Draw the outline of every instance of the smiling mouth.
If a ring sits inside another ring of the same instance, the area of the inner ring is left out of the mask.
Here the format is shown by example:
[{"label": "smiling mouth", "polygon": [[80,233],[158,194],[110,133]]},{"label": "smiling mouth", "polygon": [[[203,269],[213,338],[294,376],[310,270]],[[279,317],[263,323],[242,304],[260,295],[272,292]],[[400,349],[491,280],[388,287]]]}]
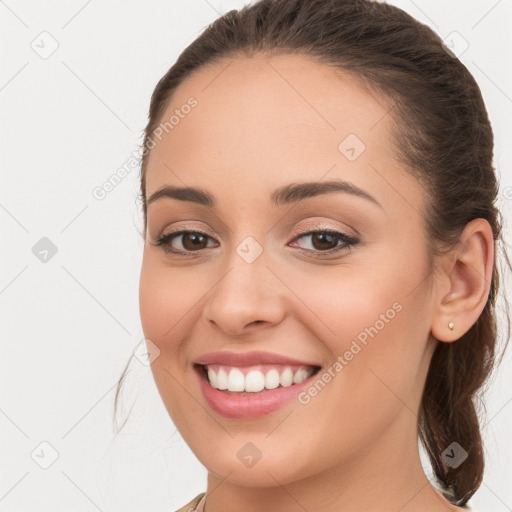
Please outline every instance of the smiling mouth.
[{"label": "smiling mouth", "polygon": [[320,371],[321,366],[263,364],[250,366],[232,366],[217,364],[194,364],[195,368],[211,387],[229,394],[240,395],[248,395],[296,385],[316,374]]}]

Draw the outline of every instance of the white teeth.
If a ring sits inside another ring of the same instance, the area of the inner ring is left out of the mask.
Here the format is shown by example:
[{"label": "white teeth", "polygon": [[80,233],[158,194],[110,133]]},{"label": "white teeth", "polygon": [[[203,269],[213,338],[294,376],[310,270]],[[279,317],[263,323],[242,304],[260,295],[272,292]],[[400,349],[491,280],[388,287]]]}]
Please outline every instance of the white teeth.
[{"label": "white teeth", "polygon": [[293,378],[293,383],[297,384],[298,383],[302,382],[304,380],[309,376],[307,370],[301,368],[296,371]]},{"label": "white teeth", "polygon": [[293,374],[290,368],[286,368],[280,376],[280,382],[281,386],[286,387],[288,387],[292,385],[293,381]]},{"label": "white teeth", "polygon": [[265,388],[265,377],[262,372],[254,370],[248,373],[245,378],[245,391],[252,392],[256,392],[260,391]]},{"label": "white teeth", "polygon": [[273,389],[278,387],[280,383],[280,378],[279,373],[276,369],[272,369],[267,372],[267,373],[265,377],[265,388],[269,389]]},{"label": "white teeth", "polygon": [[239,392],[244,391],[244,387],[245,381],[243,373],[237,368],[232,368],[229,373],[227,381],[227,390],[234,392]]},{"label": "white teeth", "polygon": [[295,383],[297,383],[301,381],[302,379],[302,373],[300,369],[298,370],[297,370],[293,376],[292,382]]},{"label": "white teeth", "polygon": [[216,386],[212,384],[213,387],[217,387],[217,389],[222,390],[226,390],[228,387],[228,377],[226,371],[222,369],[220,369],[217,375],[217,381]]},{"label": "white teeth", "polygon": [[212,387],[221,390],[227,390],[233,392],[259,392],[265,389],[274,389],[280,386],[284,387],[288,387],[294,384],[298,384],[310,376],[314,370],[310,367],[308,368],[304,367],[297,369],[294,373],[290,367],[286,367],[281,373],[275,368],[270,369],[265,374],[261,371],[256,369],[250,370],[245,376],[239,368],[231,367],[228,374],[225,369],[219,368],[217,372],[212,368],[207,368],[208,379]]},{"label": "white teeth", "polygon": [[218,388],[218,384],[217,375],[212,369],[209,369],[208,372],[208,378],[213,387]]}]

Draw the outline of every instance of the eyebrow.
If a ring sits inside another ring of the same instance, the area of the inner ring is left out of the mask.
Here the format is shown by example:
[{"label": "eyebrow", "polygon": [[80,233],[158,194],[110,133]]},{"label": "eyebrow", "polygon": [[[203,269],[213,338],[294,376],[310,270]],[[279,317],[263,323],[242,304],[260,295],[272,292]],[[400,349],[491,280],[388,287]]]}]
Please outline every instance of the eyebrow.
[{"label": "eyebrow", "polygon": [[[292,183],[277,189],[270,195],[271,203],[275,206],[286,205],[299,202],[316,196],[336,192],[342,192],[363,198],[377,205],[382,209],[382,205],[372,196],[369,193],[349,182],[341,180],[332,180],[323,182],[314,182]],[[213,195],[203,189],[192,187],[178,187],[167,185],[152,194],[147,201],[148,205],[162,198],[169,198],[187,202],[191,202],[203,205],[213,209],[216,205],[216,201]]]}]

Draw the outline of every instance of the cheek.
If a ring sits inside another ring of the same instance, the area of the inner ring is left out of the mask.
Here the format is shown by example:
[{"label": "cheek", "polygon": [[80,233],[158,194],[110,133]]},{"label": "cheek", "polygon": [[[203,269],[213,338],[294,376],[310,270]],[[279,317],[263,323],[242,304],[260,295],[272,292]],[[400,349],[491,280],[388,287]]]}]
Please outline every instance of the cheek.
[{"label": "cheek", "polygon": [[428,328],[424,309],[426,289],[420,286],[410,293],[417,284],[422,273],[419,264],[412,275],[412,270],[401,272],[391,266],[381,266],[375,273],[369,268],[366,273],[347,272],[335,277],[335,273],[325,280],[317,278],[314,282],[303,281],[302,297],[308,296],[308,305],[319,317],[309,314],[301,319],[310,318],[308,328],[330,350],[333,360],[308,390],[309,395],[304,398],[310,402],[304,407],[301,421],[322,440],[319,444],[311,443],[311,460],[335,461],[342,452],[346,455],[362,446],[367,446],[400,415],[407,419],[416,408],[425,376],[424,352]]},{"label": "cheek", "polygon": [[157,256],[150,254],[145,254],[142,264],[139,286],[139,304],[141,321],[145,337],[154,341],[163,350],[174,350],[179,347],[171,341],[182,339],[191,327],[191,322],[201,306],[200,301],[206,290],[198,288],[199,284],[190,271],[191,266],[187,269],[178,267],[172,268],[165,265]]},{"label": "cheek", "polygon": [[183,371],[186,367],[183,346],[188,337],[194,322],[194,306],[203,294],[192,286],[183,269],[167,267],[159,256],[146,251],[143,258],[139,286],[139,304],[141,321],[144,337],[156,345],[161,352],[153,361],[150,367],[159,393],[168,412],[173,421],[179,428],[185,416],[183,412],[187,406],[187,395],[183,388]]},{"label": "cheek", "polygon": [[337,376],[332,381],[333,400],[338,393],[343,402],[351,403],[354,411],[374,407],[376,411],[382,409],[381,404],[398,401],[391,390],[406,400],[412,399],[421,383],[419,376],[424,370],[425,348],[429,334],[430,302],[428,271],[428,260],[423,250],[420,240],[412,249],[410,244],[396,251],[396,245],[384,247],[372,255],[372,261],[365,262],[364,269],[356,264],[321,269],[313,275],[294,269],[302,277],[289,282],[301,283],[293,288],[307,307],[301,306],[300,320],[330,352],[332,372]]},{"label": "cheek", "polygon": [[[386,334],[397,330],[396,321],[405,307],[409,298],[405,297],[407,286],[397,281],[396,273],[390,268],[382,268],[374,274],[370,268],[363,270],[348,265],[321,269],[313,274],[296,270],[297,275],[288,274],[290,282],[294,282],[293,291],[300,300],[293,306],[298,322],[307,323],[308,328],[314,332],[316,338],[326,345],[334,356],[340,355],[350,349],[352,340],[358,340],[362,347],[372,339],[387,338]],[[389,336],[391,343],[396,336]]]}]

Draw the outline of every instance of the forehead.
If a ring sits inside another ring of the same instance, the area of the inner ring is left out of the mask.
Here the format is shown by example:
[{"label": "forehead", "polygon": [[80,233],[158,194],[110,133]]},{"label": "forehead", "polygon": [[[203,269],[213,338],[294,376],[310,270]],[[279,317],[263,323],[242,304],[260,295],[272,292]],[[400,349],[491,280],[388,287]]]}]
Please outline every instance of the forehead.
[{"label": "forehead", "polygon": [[[391,137],[392,119],[389,113],[390,105],[382,98],[370,95],[348,74],[300,55],[282,55],[270,57],[261,56],[224,60],[199,69],[178,87],[161,119],[162,123],[175,116],[172,129],[164,130],[149,158],[146,179],[147,197],[165,184],[200,186],[214,190],[220,188],[232,196],[239,190],[263,191],[263,183],[273,189],[292,181],[319,180],[333,178],[342,178],[377,192],[387,177],[399,188],[414,186],[411,176],[397,166]],[[192,109],[183,108],[192,96],[198,102]],[[397,192],[390,189],[379,192],[391,198]]]}]

